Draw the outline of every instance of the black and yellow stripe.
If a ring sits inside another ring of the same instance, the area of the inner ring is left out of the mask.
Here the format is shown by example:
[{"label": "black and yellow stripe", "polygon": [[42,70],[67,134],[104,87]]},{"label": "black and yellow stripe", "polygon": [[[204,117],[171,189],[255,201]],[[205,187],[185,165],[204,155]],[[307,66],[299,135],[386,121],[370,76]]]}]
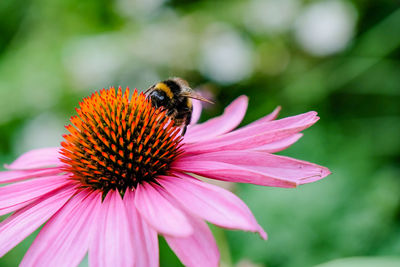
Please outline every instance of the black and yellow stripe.
[{"label": "black and yellow stripe", "polygon": [[164,82],[160,82],[155,85],[155,89],[162,91],[168,96],[168,98],[172,99],[174,98],[174,94],[173,91],[172,91],[170,86],[169,86]]}]

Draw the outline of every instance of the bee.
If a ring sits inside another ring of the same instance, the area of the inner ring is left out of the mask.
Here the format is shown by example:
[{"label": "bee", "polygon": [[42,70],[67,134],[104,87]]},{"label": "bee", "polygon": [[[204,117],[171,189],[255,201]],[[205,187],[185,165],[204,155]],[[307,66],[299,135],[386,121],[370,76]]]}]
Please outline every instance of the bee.
[{"label": "bee", "polygon": [[213,102],[209,100],[204,98],[198,94],[189,86],[188,82],[180,78],[175,77],[157,83],[146,90],[145,93],[150,100],[153,106],[157,108],[161,107],[167,110],[167,115],[171,117],[174,122],[174,126],[183,126],[182,132],[182,136],[186,133],[187,127],[190,123],[193,109],[192,99],[195,99],[213,104]]}]

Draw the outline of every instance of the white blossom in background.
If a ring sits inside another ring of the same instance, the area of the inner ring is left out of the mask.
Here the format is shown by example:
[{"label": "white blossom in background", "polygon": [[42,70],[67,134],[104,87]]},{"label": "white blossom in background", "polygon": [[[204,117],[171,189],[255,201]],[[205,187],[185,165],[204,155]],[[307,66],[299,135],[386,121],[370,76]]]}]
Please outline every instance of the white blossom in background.
[{"label": "white blossom in background", "polygon": [[201,72],[210,79],[222,84],[231,84],[242,80],[250,76],[253,71],[253,58],[251,46],[234,30],[218,26],[213,28],[210,33],[206,34],[203,41],[200,53],[199,66]]},{"label": "white blossom in background", "polygon": [[44,113],[39,115],[26,123],[22,128],[16,135],[14,140],[13,149],[16,154],[24,153],[24,152],[42,147],[54,147],[58,146],[63,139],[62,135],[66,133],[64,126],[67,122],[54,115],[49,113]]},{"label": "white blossom in background", "polygon": [[99,35],[101,36],[87,37],[72,41],[65,46],[64,53],[63,62],[67,72],[71,75],[72,79],[75,83],[77,88],[91,88],[89,89],[107,87],[114,84],[113,81],[115,74],[122,65],[126,56],[125,50],[124,41],[119,39],[117,35]]},{"label": "white blossom in background", "polygon": [[325,56],[339,52],[346,48],[353,36],[355,24],[357,19],[357,13],[354,7],[349,1],[330,0],[328,1],[316,2],[311,4],[303,10],[295,25],[295,38],[304,50],[313,55],[320,56]]},{"label": "white blossom in background", "polygon": [[296,0],[253,0],[249,1],[247,9],[248,11],[244,13],[244,21],[246,26],[252,31],[258,33],[279,33],[284,32],[291,28],[292,24],[295,19],[300,7],[300,1]]}]

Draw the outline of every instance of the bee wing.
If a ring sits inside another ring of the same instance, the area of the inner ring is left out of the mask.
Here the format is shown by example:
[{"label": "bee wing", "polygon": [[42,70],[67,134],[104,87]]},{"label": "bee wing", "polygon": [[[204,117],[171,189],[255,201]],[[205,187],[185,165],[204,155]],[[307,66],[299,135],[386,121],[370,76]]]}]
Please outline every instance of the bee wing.
[{"label": "bee wing", "polygon": [[212,104],[214,104],[215,103],[203,97],[199,94],[192,90],[188,90],[186,91],[181,93],[181,95],[189,98],[195,99]]}]

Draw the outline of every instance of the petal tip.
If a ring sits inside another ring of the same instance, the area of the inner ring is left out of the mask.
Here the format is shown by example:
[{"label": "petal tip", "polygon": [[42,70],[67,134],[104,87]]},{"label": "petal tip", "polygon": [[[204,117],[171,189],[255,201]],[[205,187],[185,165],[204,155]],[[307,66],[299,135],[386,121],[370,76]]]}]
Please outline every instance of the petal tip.
[{"label": "petal tip", "polygon": [[327,168],[326,167],[322,167],[321,172],[321,178],[324,178],[333,173]]},{"label": "petal tip", "polygon": [[268,236],[267,234],[261,226],[259,226],[258,233],[260,237],[264,240],[268,240]]},{"label": "petal tip", "polygon": [[244,95],[242,95],[238,97],[237,100],[248,101],[249,100],[248,96]]},{"label": "petal tip", "polygon": [[320,166],[320,173],[312,176],[310,177],[305,178],[305,179],[300,181],[300,185],[306,184],[310,183],[315,182],[324,178],[331,174],[332,174],[330,170],[328,168]]},{"label": "petal tip", "polygon": [[245,113],[246,109],[247,110],[249,100],[248,96],[244,95],[242,95],[238,97],[230,104],[233,105],[231,104],[244,105],[241,107]]}]

